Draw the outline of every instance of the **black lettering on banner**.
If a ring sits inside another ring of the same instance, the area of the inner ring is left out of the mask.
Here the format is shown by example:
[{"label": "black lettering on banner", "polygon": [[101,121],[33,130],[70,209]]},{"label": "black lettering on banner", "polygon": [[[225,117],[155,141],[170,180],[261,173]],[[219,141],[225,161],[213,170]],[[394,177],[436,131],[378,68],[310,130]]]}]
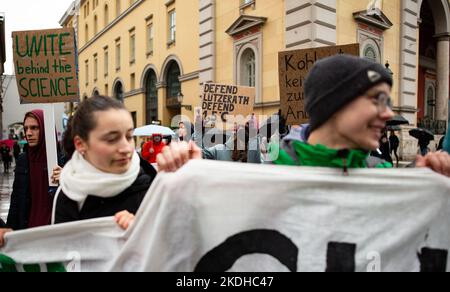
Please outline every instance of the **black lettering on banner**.
[{"label": "black lettering on banner", "polygon": [[448,251],[446,250],[433,249],[427,248],[423,248],[418,255],[421,267],[421,273],[432,272],[446,272],[447,267],[448,255]]},{"label": "black lettering on banner", "polygon": [[343,243],[331,242],[328,244],[327,257],[327,267],[326,272],[356,272],[356,262],[355,260],[357,245],[349,243]]},{"label": "black lettering on banner", "polygon": [[267,254],[272,256],[278,260],[292,272],[296,272],[299,250],[292,240],[279,232],[274,230],[254,230],[240,233],[229,238],[222,244],[210,251],[200,260],[195,269],[195,272],[224,272],[232,268],[235,262],[245,255],[256,254]]}]

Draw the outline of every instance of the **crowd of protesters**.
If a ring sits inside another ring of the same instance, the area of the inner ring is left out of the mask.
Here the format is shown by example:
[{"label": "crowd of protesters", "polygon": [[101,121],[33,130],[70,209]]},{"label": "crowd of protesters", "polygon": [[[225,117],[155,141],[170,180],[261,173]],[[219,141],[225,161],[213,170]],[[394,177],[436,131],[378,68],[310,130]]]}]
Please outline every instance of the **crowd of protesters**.
[{"label": "crowd of protesters", "polygon": [[[175,172],[191,159],[205,159],[244,163],[268,163],[279,165],[340,168],[345,176],[353,168],[393,168],[392,151],[398,161],[399,138],[393,133],[388,137],[385,123],[394,117],[390,98],[393,82],[391,75],[381,65],[359,58],[346,55],[339,55],[318,61],[310,72],[305,82],[306,109],[310,117],[310,124],[287,127],[281,115],[275,115],[270,119],[277,120],[275,129],[270,129],[269,122],[264,126],[270,130],[259,133],[260,127],[253,116],[245,125],[236,125],[230,133],[221,133],[214,135],[218,141],[211,145],[205,142],[206,134],[202,120],[197,118],[192,127],[183,122],[179,124],[178,142],[165,143],[161,134],[155,134],[143,145],[141,155],[136,153],[132,117],[121,102],[108,97],[96,96],[83,102],[69,122],[68,129],[64,136],[63,151],[59,165],[54,168],[53,181],[60,183],[57,190],[48,186],[43,116],[41,111],[32,111],[25,116],[24,127],[30,150],[18,157],[9,215],[6,224],[0,221],[0,246],[4,244],[4,234],[16,230],[102,217],[114,216],[119,226],[126,229],[133,223],[134,217],[149,189],[158,172]],[[415,167],[427,167],[450,178],[450,156],[445,150],[416,156]],[[447,149],[449,141],[442,141],[443,149]],[[383,144],[388,144],[387,149],[383,149]],[[373,155],[380,152],[388,155]],[[158,171],[153,166],[156,162]]]}]

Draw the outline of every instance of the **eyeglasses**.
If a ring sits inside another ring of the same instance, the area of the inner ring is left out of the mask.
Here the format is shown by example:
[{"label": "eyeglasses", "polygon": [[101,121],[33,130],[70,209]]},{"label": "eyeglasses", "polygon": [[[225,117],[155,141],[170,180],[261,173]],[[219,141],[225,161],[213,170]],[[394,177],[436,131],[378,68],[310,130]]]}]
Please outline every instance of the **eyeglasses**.
[{"label": "eyeglasses", "polygon": [[372,100],[375,105],[377,105],[378,109],[380,113],[385,112],[388,108],[391,109],[392,109],[393,106],[391,97],[385,93],[383,92],[381,92],[374,95],[365,95]]}]

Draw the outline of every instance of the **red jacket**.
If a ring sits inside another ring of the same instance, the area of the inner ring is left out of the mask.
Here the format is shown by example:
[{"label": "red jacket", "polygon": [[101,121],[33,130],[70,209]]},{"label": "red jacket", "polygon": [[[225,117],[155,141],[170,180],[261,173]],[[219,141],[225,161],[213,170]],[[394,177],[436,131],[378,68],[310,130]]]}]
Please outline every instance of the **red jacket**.
[{"label": "red jacket", "polygon": [[142,157],[150,163],[156,163],[156,158],[158,154],[162,152],[163,148],[167,145],[163,142],[157,143],[152,142],[154,141],[150,141],[146,143],[145,143],[142,150]]}]

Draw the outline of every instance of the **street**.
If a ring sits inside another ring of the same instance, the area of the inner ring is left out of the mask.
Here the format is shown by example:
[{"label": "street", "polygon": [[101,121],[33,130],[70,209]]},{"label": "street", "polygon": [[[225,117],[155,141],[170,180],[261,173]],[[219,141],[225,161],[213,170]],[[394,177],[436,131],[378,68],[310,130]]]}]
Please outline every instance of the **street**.
[{"label": "street", "polygon": [[10,196],[12,191],[12,187],[14,178],[14,175],[12,169],[9,174],[5,174],[4,175],[2,167],[1,169],[0,178],[0,218],[6,222],[6,221],[8,214],[10,203]]}]

